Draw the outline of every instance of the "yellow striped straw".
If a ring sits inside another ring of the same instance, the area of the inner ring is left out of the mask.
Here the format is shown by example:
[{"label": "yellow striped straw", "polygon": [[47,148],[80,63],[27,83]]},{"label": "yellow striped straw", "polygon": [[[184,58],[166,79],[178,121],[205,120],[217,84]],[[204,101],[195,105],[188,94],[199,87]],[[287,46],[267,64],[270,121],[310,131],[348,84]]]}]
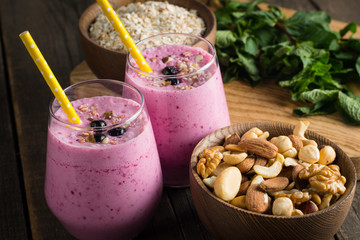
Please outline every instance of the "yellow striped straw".
[{"label": "yellow striped straw", "polygon": [[68,118],[71,123],[80,124],[82,123],[81,120],[77,114],[74,109],[54,75],[37,46],[32,37],[28,31],[23,31],[19,36],[23,42],[30,55],[43,76],[55,97],[66,114]]},{"label": "yellow striped straw", "polygon": [[104,13],[114,28],[119,34],[119,36],[124,44],[131,55],[135,60],[140,69],[141,70],[145,72],[152,72],[151,68],[150,67],[132,39],[114,10],[110,4],[107,0],[97,0],[97,2],[101,7]]}]

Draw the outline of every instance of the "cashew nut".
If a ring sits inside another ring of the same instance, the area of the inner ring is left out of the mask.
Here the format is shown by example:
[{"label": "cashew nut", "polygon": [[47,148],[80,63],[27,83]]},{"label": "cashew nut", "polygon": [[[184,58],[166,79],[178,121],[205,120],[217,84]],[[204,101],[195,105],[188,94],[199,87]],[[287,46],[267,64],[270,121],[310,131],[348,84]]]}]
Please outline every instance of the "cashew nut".
[{"label": "cashew nut", "polygon": [[241,148],[239,145],[235,144],[229,144],[225,146],[225,149],[228,151],[245,152],[246,152],[246,149]]},{"label": "cashew nut", "polygon": [[305,214],[299,209],[294,209],[292,213],[292,216],[301,216]]},{"label": "cashew nut", "polygon": [[277,153],[275,162],[269,167],[265,166],[254,165],[253,169],[254,169],[255,172],[265,178],[272,178],[277,176],[281,171],[283,166],[284,160],[284,158],[282,154]]},{"label": "cashew nut", "polygon": [[309,145],[313,145],[317,147],[317,143],[313,140],[309,140],[306,138],[305,137],[305,132],[309,126],[310,124],[310,122],[308,121],[300,121],[295,127],[293,131],[293,134],[299,136],[302,140],[304,146]]},{"label": "cashew nut", "polygon": [[256,184],[260,184],[263,180],[264,182],[264,178],[260,175],[256,175],[251,181],[251,185]]},{"label": "cashew nut", "polygon": [[246,132],[241,136],[241,140],[246,139],[253,138],[257,138],[263,134],[264,132],[258,128],[257,127],[253,127],[255,128],[252,128]]},{"label": "cashew nut", "polygon": [[326,208],[330,206],[330,202],[333,196],[333,194],[326,194],[322,199],[320,206],[319,204],[319,209],[321,210]]},{"label": "cashew nut", "polygon": [[218,176],[221,172],[227,168],[233,166],[225,162],[223,162],[219,164],[216,168],[211,174],[210,176]]},{"label": "cashew nut", "polygon": [[266,140],[269,136],[270,135],[268,131],[265,131],[264,133],[257,137],[260,139],[262,139]]},{"label": "cashew nut", "polygon": [[243,161],[249,155],[245,152],[232,152],[234,153],[228,152],[224,152],[223,154],[223,158],[224,162],[225,162],[231,165],[236,165]]},{"label": "cashew nut", "polygon": [[239,196],[230,201],[230,205],[231,204],[237,207],[241,208],[246,209],[246,205],[245,198],[246,200],[246,195],[243,195]]},{"label": "cashew nut", "polygon": [[203,183],[210,188],[214,188],[214,183],[216,179],[216,176],[213,176],[203,179]]},{"label": "cashew nut", "polygon": [[290,157],[286,157],[284,163],[284,164],[286,167],[299,165],[298,161],[296,161],[298,160]]}]

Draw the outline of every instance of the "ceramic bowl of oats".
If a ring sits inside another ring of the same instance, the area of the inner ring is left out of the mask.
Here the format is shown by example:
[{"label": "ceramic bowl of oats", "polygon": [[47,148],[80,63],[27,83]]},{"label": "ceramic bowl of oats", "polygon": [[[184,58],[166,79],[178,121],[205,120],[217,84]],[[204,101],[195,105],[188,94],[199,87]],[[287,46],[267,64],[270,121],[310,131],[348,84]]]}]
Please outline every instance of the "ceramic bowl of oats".
[{"label": "ceramic bowl of oats", "polygon": [[[110,0],[111,4],[135,43],[150,36],[162,33],[170,32],[177,33],[187,33],[204,37],[213,44],[215,43],[216,25],[215,17],[212,11],[203,3],[196,1],[170,0],[166,1],[157,0],[153,1],[118,0]],[[101,8],[96,2],[86,9],[80,17],[78,26],[79,30],[80,45],[85,59],[89,67],[98,78],[124,80],[127,50],[116,32],[108,20],[102,12]]]},{"label": "ceramic bowl of oats", "polygon": [[316,240],[332,238],[344,222],[352,203],[356,186],[356,175],[355,168],[352,162],[342,149],[328,139],[308,129],[310,122],[304,121],[295,125],[276,122],[254,122],[237,124],[220,129],[209,135],[199,142],[192,154],[190,166],[190,187],[195,208],[201,221],[215,239],[312,239]]}]

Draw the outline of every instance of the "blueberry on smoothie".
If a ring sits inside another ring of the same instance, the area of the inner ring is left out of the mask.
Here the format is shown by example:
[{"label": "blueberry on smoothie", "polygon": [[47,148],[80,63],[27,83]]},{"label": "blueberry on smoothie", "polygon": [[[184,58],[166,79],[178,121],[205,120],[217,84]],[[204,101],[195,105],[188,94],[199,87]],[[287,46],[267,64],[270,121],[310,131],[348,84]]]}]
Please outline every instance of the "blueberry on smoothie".
[{"label": "blueberry on smoothie", "polygon": [[90,124],[90,126],[95,128],[94,131],[96,132],[100,132],[100,133],[105,131],[106,130],[102,130],[101,127],[105,127],[107,125],[105,121],[101,120],[93,120]]},{"label": "blueberry on smoothie", "polygon": [[179,73],[178,69],[176,67],[172,66],[166,66],[161,72],[163,73],[161,74],[168,75],[175,75]]},{"label": "blueberry on smoothie", "polygon": [[170,83],[170,85],[177,85],[181,83],[181,81],[179,79],[175,78],[169,78],[165,81],[169,81]]},{"label": "blueberry on smoothie", "polygon": [[104,134],[100,133],[95,133],[94,136],[95,142],[102,142],[106,137]]},{"label": "blueberry on smoothie", "polygon": [[126,129],[122,127],[115,127],[117,128],[110,129],[108,132],[109,135],[112,136],[119,136],[123,135],[126,131]]},{"label": "blueberry on smoothie", "polygon": [[105,127],[107,125],[105,121],[101,120],[93,120],[90,124],[91,127]]}]

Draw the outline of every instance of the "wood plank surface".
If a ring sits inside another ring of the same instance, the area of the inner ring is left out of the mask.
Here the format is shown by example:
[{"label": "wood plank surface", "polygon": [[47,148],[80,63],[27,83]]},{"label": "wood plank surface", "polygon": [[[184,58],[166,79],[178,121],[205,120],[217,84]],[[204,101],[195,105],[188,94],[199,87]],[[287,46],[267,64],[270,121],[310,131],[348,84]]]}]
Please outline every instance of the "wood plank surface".
[{"label": "wood plank surface", "polygon": [[[95,0],[30,0],[1,0],[0,17],[1,44],[4,51],[0,53],[0,109],[2,120],[0,131],[2,150],[0,158],[0,239],[74,239],[62,226],[49,210],[46,204],[43,191],[45,168],[48,107],[52,95],[18,37],[18,34],[25,30],[29,30],[63,88],[70,84],[70,71],[72,79],[90,79],[95,77],[84,63],[78,40],[77,22],[81,13]],[[200,239],[213,239],[197,220],[188,189],[165,190],[159,207],[150,225],[135,239],[184,239],[196,236]],[[312,10],[319,9],[329,11],[334,18],[344,21],[355,21],[360,24],[359,1],[351,0],[334,1],[330,0],[268,0],[271,3],[290,8]],[[233,123],[252,120],[266,120],[257,118],[262,111],[271,115],[271,120],[284,118],[274,116],[273,112],[263,110],[264,106],[248,107],[244,106],[249,96],[255,96],[258,92],[268,94],[268,89],[252,89],[240,82],[232,82],[227,89],[231,87],[228,100],[238,112],[230,114]],[[351,212],[340,230],[334,238],[338,239],[359,239],[360,188],[358,185]],[[283,103],[290,100],[287,93],[284,93],[272,101],[287,109],[282,115],[289,117],[294,124],[298,120],[292,116],[290,109],[294,106]],[[321,122],[338,121],[338,115],[313,120],[310,129],[317,131],[324,130]],[[355,130],[349,135],[343,134],[333,139],[343,144],[359,144],[359,139],[351,143],[348,139],[359,133]],[[351,156],[358,156],[355,145],[347,152]],[[328,136],[338,131],[329,129],[323,135]],[[240,93],[250,91],[246,97]]]},{"label": "wood plank surface", "polygon": [[[29,30],[52,70],[62,86],[69,86],[68,74],[83,58],[80,50],[76,25],[81,12],[94,1],[50,0],[52,1],[36,0],[27,1],[23,0],[14,1],[10,0],[2,0],[0,10],[2,38],[3,38],[7,64],[8,80],[11,89],[12,105],[15,116],[18,142],[26,192],[32,239],[71,239],[70,235],[48,209],[44,196],[44,184],[48,112],[48,104],[52,98],[52,94],[23,45],[18,36],[23,30]],[[21,224],[18,231],[25,235],[27,231],[21,231]]]},{"label": "wood plank surface", "polygon": [[[11,107],[9,104],[11,97],[9,91],[9,87],[6,81],[2,80],[6,78],[6,67],[3,58],[4,54],[2,50],[3,48],[0,48],[0,76],[0,111],[1,115],[0,134],[2,145],[1,143],[0,166],[0,239],[11,239],[15,240],[28,239],[29,235],[29,230],[26,225],[28,221],[26,202],[26,198],[24,192],[24,188],[21,176],[22,176],[22,171],[19,158],[17,154],[18,150],[16,139],[15,125],[13,123],[13,114],[11,111]],[[0,47],[4,46],[0,37]]]}]

